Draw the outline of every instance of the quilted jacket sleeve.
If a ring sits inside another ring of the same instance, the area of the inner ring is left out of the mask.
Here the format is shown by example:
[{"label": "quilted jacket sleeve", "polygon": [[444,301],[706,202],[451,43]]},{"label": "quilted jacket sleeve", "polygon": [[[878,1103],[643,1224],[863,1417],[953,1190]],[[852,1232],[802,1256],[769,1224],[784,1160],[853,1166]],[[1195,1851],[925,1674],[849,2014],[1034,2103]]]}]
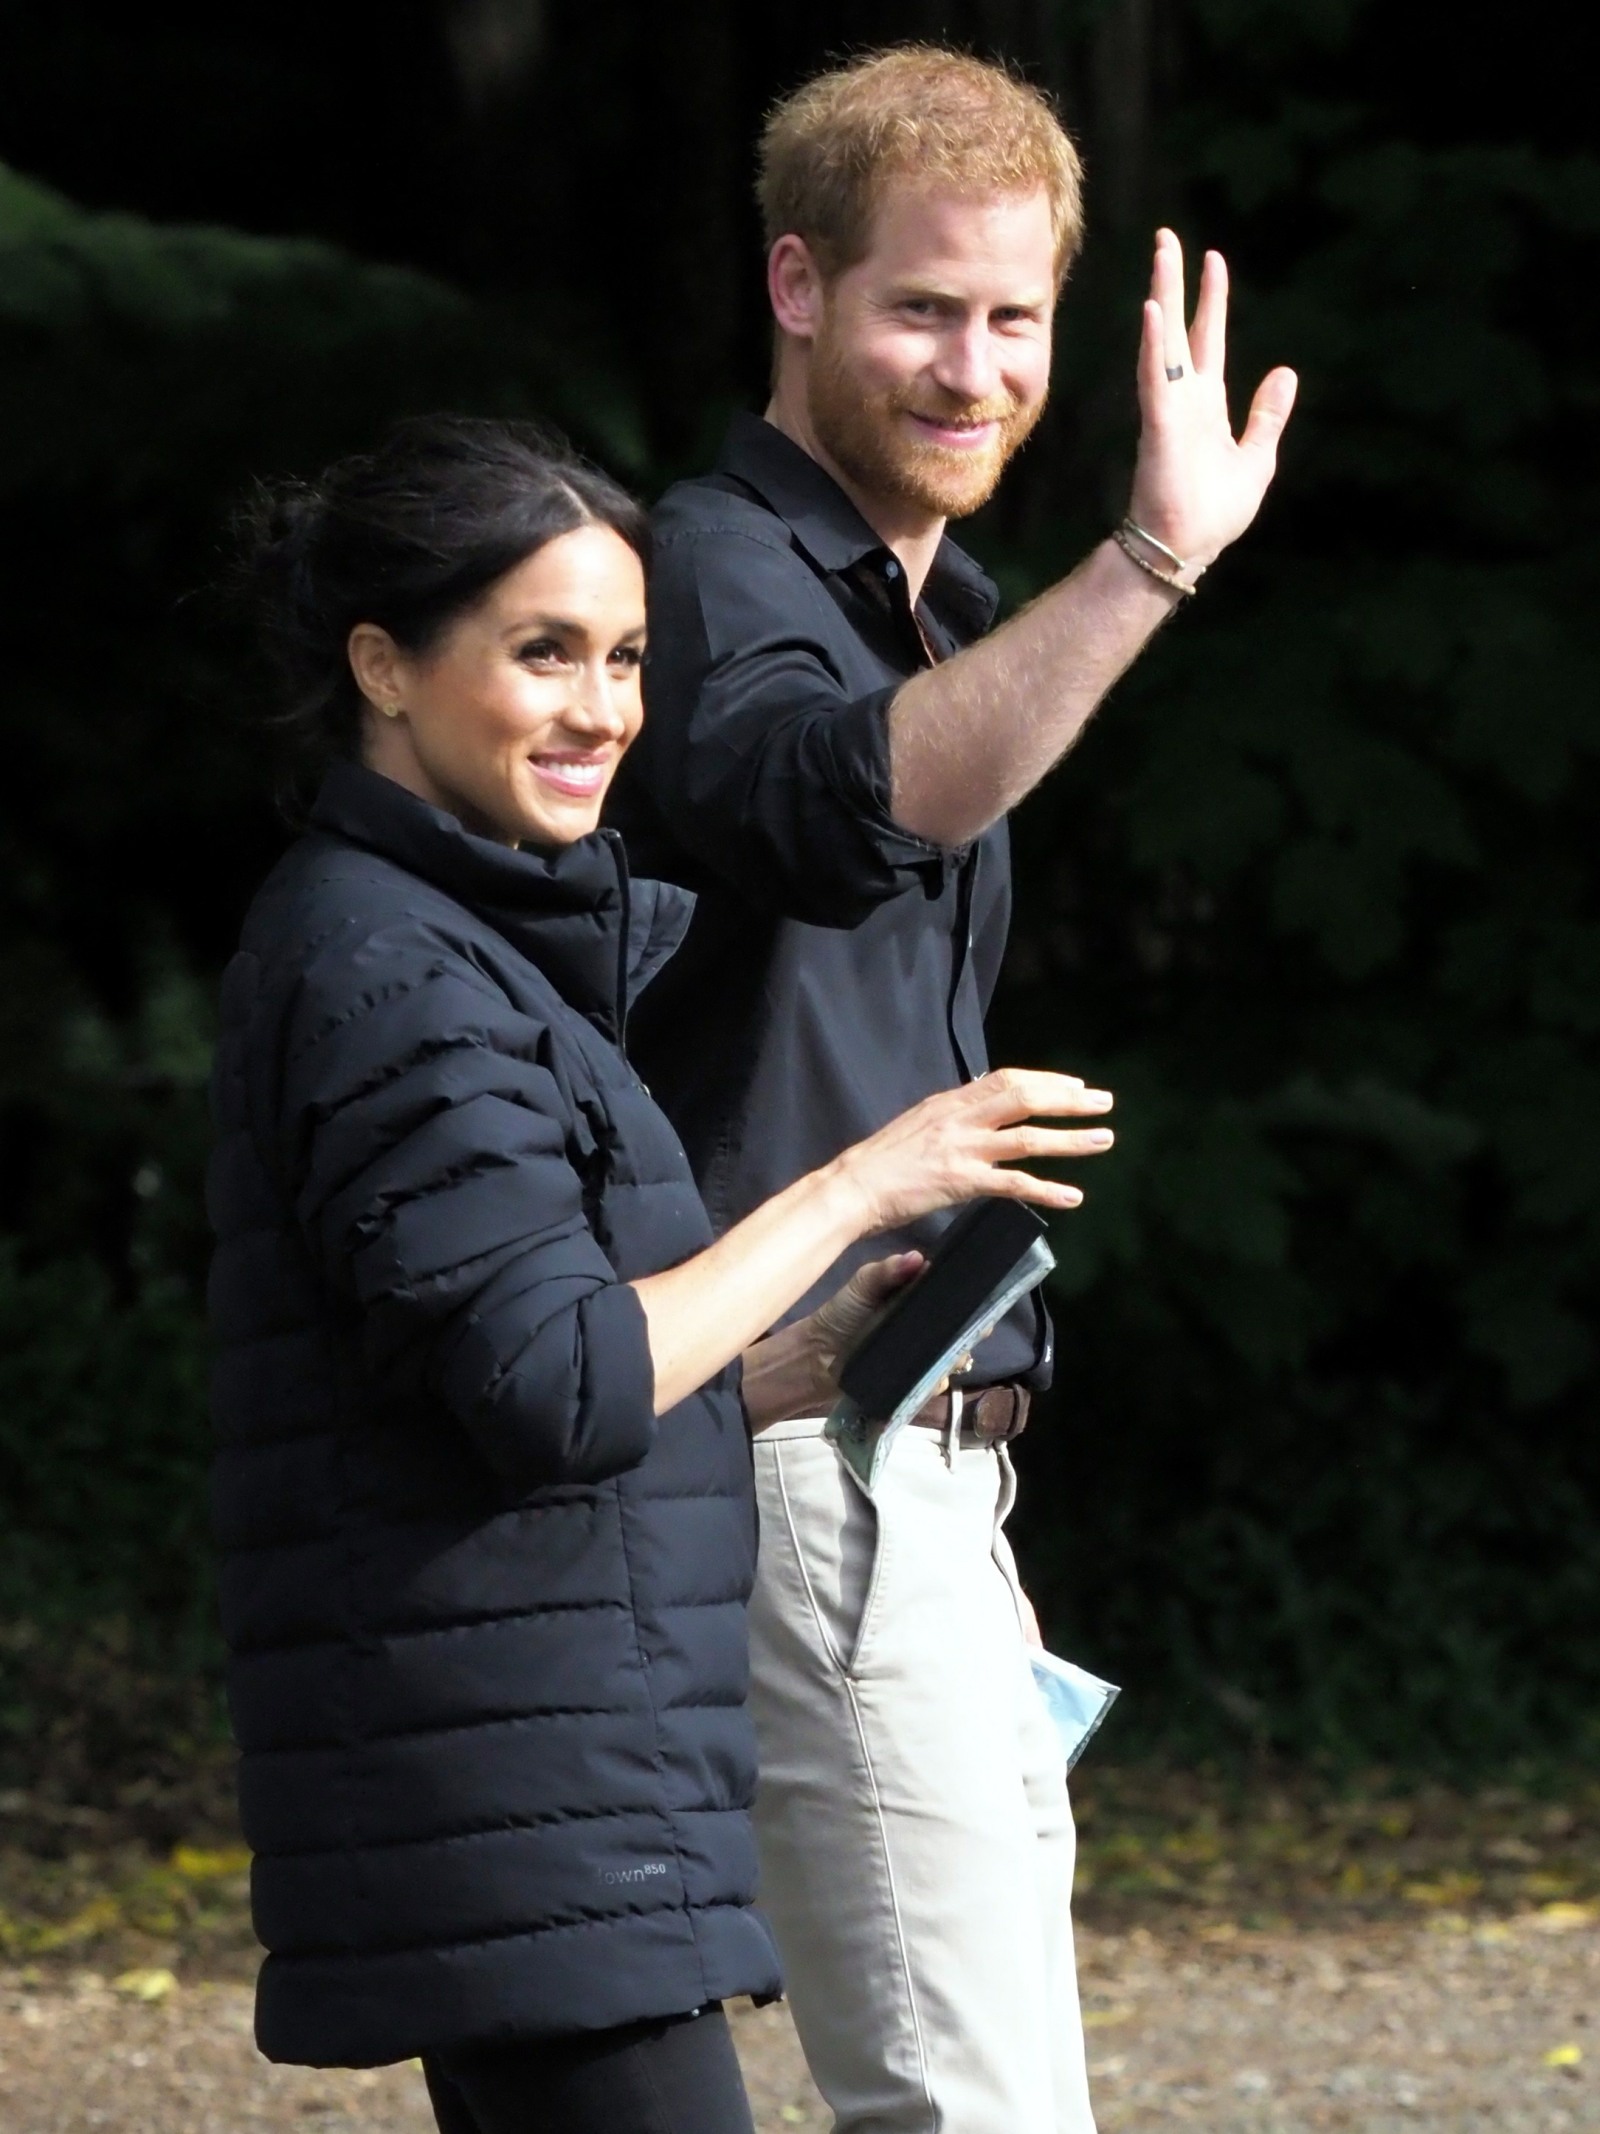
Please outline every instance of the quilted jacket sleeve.
[{"label": "quilted jacket sleeve", "polygon": [[278,1168],[323,1278],[361,1314],[372,1368],[382,1377],[417,1372],[471,1435],[488,1463],[514,1488],[605,1478],[637,1464],[650,1448],[655,1430],[653,1373],[642,1306],[602,1252],[586,1214],[581,1166],[600,1153],[587,1119],[550,1071],[548,1031],[515,1007],[464,955],[403,924],[360,941],[334,941],[298,980],[284,1018],[273,1118]]}]

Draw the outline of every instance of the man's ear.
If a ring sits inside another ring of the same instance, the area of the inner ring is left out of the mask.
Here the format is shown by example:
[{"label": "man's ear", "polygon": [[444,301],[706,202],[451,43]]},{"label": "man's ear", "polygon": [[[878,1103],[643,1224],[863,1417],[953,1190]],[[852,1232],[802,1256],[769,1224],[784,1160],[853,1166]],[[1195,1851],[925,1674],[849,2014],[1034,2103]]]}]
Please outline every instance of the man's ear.
[{"label": "man's ear", "polygon": [[353,627],[347,641],[347,658],[358,688],[365,699],[377,710],[393,714],[402,707],[401,654],[392,637],[381,626],[364,622]]},{"label": "man's ear", "polygon": [[825,294],[823,278],[811,250],[802,238],[791,233],[779,237],[772,247],[768,262],[768,289],[772,312],[779,331],[804,342],[814,339],[820,325]]}]

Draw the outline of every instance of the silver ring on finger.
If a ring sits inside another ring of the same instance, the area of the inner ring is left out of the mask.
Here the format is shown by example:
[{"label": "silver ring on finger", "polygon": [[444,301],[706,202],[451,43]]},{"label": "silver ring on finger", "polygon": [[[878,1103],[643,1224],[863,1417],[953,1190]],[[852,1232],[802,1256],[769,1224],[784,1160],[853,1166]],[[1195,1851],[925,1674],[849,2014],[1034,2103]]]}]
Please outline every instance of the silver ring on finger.
[{"label": "silver ring on finger", "polygon": [[1177,364],[1165,366],[1165,377],[1170,382],[1175,382],[1183,378],[1186,373],[1186,366],[1181,362]]}]

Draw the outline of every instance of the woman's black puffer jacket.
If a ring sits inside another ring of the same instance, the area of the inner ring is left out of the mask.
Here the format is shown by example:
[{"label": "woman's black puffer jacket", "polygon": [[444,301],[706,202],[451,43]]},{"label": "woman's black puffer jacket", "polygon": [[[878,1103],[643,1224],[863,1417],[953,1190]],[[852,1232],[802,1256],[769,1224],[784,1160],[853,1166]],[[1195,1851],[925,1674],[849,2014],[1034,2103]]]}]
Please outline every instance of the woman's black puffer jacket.
[{"label": "woman's black puffer jacket", "polygon": [[680,1146],[619,1051],[627,990],[674,946],[687,915],[678,892],[634,884],[608,836],[544,856],[490,844],[370,770],[348,764],[329,776],[312,823],[256,898],[224,986],[211,1195],[222,1596],[257,1930],[268,1951],[258,1990],[257,2037],[269,2058],[312,2064],[378,2064],[454,2043],[599,2029],[778,1986],[776,1954],[752,1902],[754,1745],[746,1714],[745,1608],[755,1556],[750,1454],[734,1370],[656,1420],[644,1315],[628,1281],[683,1261],[711,1237]]}]

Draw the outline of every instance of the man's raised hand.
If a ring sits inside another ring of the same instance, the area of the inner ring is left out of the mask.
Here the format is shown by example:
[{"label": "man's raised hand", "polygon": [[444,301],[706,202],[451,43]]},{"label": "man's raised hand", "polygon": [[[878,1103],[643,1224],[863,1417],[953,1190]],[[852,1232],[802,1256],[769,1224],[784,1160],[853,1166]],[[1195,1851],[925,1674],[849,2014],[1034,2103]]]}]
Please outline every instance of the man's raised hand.
[{"label": "man's raised hand", "polygon": [[1176,234],[1166,228],[1157,233],[1150,298],[1145,303],[1138,369],[1141,433],[1129,515],[1132,523],[1191,566],[1183,575],[1187,583],[1251,525],[1275,471],[1278,442],[1292,408],[1298,383],[1295,372],[1282,366],[1271,370],[1257,388],[1243,432],[1235,439],[1228,410],[1225,373],[1228,288],[1226,264],[1219,252],[1206,253],[1192,326],[1185,328],[1184,257]]}]

